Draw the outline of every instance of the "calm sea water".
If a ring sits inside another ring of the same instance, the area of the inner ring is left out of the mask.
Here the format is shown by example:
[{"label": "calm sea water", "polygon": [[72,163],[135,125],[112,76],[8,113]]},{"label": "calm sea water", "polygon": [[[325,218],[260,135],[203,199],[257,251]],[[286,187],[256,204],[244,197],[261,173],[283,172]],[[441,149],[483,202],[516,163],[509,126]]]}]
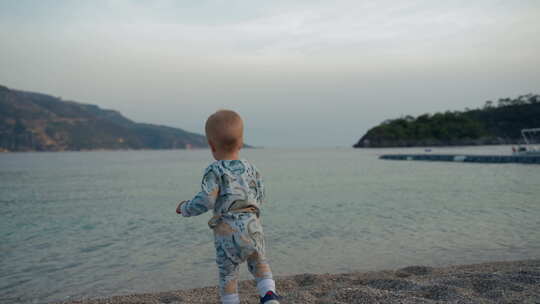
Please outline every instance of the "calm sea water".
[{"label": "calm sea water", "polygon": [[[540,166],[512,164],[479,164],[391,161],[377,160],[379,153],[416,152],[421,149],[397,150],[357,150],[344,148],[311,150],[265,149],[244,151],[243,156],[256,164],[265,178],[269,201],[262,211],[270,262],[276,276],[309,272],[320,273],[387,269],[414,264],[443,265],[519,259],[540,258]],[[198,190],[203,168],[210,162],[209,151],[187,151],[89,152],[0,154],[0,302],[44,302],[215,285],[217,276],[211,232],[206,224],[210,214],[188,219],[179,217],[174,212],[178,200],[190,198]],[[509,147],[480,147],[438,150],[442,152],[506,153]],[[241,276],[249,278],[244,268]]]}]

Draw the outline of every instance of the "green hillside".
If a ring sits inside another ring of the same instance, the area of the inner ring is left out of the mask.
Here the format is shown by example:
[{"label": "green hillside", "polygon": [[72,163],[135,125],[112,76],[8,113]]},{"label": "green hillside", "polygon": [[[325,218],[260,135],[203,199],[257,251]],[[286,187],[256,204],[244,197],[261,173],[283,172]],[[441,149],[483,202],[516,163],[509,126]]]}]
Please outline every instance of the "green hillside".
[{"label": "green hillside", "polygon": [[540,95],[529,94],[513,99],[509,98],[499,99],[497,103],[488,100],[483,108],[461,111],[428,114],[424,114],[417,117],[408,116],[385,121],[379,125],[370,129],[367,133],[358,140],[354,147],[398,147],[431,146],[478,145],[503,144],[513,144],[522,143],[520,129],[540,127]]},{"label": "green hillside", "polygon": [[149,124],[137,123],[125,118],[118,111],[102,109],[95,105],[78,103],[43,94],[14,90],[0,85],[0,151],[54,151],[77,150],[114,149],[183,149],[187,147],[207,147],[205,136],[185,131],[181,129]]}]

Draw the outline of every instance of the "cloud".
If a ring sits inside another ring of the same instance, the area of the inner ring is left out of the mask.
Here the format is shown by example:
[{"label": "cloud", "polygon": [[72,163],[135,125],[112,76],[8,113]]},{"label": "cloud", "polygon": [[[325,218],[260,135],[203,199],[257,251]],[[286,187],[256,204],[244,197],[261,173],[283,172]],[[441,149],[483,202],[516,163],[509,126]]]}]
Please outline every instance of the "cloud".
[{"label": "cloud", "polygon": [[[540,65],[540,36],[535,32],[539,25],[540,2],[534,1],[426,1],[422,0],[366,1],[198,1],[194,2],[127,0],[103,1],[38,1],[20,0],[0,2],[0,67],[0,82],[18,88],[40,91],[118,109],[135,120],[171,124],[200,132],[205,115],[221,107],[232,107],[248,115],[254,130],[259,130],[252,143],[260,145],[309,144],[312,140],[300,135],[310,130],[316,134],[326,134],[323,142],[330,145],[351,143],[373,124],[398,115],[462,108],[480,103],[485,99],[524,93],[537,88],[540,78],[536,66]],[[275,126],[274,117],[279,118],[279,125]]]}]

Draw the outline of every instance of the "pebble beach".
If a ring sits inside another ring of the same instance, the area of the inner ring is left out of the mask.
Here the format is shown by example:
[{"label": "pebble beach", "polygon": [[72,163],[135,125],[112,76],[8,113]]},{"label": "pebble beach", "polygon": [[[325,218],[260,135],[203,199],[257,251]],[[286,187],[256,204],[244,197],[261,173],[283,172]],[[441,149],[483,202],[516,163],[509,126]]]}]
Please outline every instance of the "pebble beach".
[{"label": "pebble beach", "polygon": [[[540,259],[507,262],[499,262],[441,267],[436,268],[427,266],[410,266],[394,270],[367,272],[356,272],[337,274],[302,274],[277,278],[277,288],[284,298],[282,303],[316,303],[321,304],[370,303],[533,303],[540,303]],[[88,304],[157,303],[171,304],[180,303],[219,303],[216,286],[193,289],[141,294],[124,295],[100,299],[88,299],[62,303],[65,304]],[[243,304],[252,304],[259,303],[255,287],[253,281],[242,281],[239,285],[241,299]]]}]

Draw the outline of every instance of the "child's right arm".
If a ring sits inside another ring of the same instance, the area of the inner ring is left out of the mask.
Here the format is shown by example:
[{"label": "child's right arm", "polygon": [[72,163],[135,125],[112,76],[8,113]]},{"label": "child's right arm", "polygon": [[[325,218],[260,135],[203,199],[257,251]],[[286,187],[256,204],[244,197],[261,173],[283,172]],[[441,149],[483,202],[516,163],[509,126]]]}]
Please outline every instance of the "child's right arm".
[{"label": "child's right arm", "polygon": [[219,182],[218,178],[215,173],[211,170],[207,170],[203,178],[201,186],[201,190],[192,200],[181,202],[177,209],[185,217],[196,216],[214,208],[214,205],[219,193]]}]

